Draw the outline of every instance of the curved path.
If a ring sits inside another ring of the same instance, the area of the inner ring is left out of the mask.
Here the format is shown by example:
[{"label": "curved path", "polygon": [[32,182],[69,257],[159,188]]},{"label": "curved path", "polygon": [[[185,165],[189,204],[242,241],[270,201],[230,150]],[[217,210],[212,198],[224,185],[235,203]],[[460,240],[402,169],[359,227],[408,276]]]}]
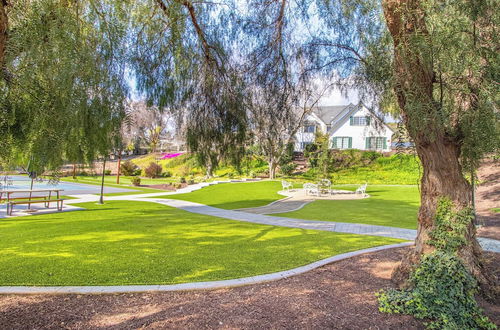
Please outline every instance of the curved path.
[{"label": "curved path", "polygon": [[[157,193],[106,197],[109,200],[122,200],[152,202],[178,208],[188,212],[218,217],[227,219],[268,225],[346,233],[387,237],[413,241],[416,236],[417,230],[352,223],[343,223],[324,221],[315,221],[248,213],[239,211],[221,209],[193,202],[160,198],[153,198],[157,196],[163,196],[167,193]],[[338,255],[289,270],[250,277],[229,280],[187,283],[171,285],[136,285],[114,286],[72,286],[50,287],[30,287],[22,286],[0,287],[0,294],[64,293],[113,293],[159,291],[171,291],[209,289],[238,286],[272,281],[300,274],[327,264],[336,261],[356,256],[361,254],[399,247],[413,245],[411,241],[402,243],[382,246],[355,251]],[[500,241],[491,239],[478,238],[479,243],[486,251],[500,252]],[[78,199],[68,201],[68,204],[97,201],[99,197],[94,195],[77,195]]]}]

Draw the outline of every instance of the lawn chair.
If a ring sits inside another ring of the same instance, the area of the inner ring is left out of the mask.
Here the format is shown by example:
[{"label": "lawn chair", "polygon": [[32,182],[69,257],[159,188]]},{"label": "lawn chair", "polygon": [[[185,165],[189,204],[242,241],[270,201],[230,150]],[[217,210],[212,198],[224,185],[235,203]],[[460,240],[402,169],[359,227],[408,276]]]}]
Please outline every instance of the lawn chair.
[{"label": "lawn chair", "polygon": [[359,194],[357,193],[362,194],[363,197],[366,197],[367,196],[366,191],[367,187],[367,183],[366,183],[362,185],[356,189],[355,193],[357,194]]},{"label": "lawn chair", "polygon": [[303,186],[303,187],[305,191],[306,195],[310,195],[308,194],[319,196],[319,191],[318,186],[317,184],[309,183],[305,183]]},{"label": "lawn chair", "polygon": [[331,188],[331,181],[328,179],[321,179],[318,184],[319,191],[320,195],[322,193],[330,194],[332,189]]},{"label": "lawn chair", "polygon": [[293,184],[290,182],[283,180],[281,181],[282,185],[282,189],[285,190],[289,191],[293,188]]}]

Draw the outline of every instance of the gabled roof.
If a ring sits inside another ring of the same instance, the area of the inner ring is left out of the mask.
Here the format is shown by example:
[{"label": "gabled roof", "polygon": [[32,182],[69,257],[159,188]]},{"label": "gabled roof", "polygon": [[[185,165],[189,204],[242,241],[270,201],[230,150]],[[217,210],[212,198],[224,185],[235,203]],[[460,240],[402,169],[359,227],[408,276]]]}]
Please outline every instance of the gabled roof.
[{"label": "gabled roof", "polygon": [[[361,104],[356,105],[352,104],[347,105],[335,106],[319,106],[314,108],[313,114],[325,124],[330,126],[329,133],[332,134],[346,122],[355,113],[362,108]],[[371,110],[367,108],[369,112],[373,113],[376,122],[387,128],[393,132],[393,130],[385,123],[378,118]]]},{"label": "gabled roof", "polygon": [[319,106],[314,108],[313,113],[326,124],[329,125],[338,121],[346,112],[351,112],[348,110],[353,110],[357,107],[352,104],[347,105],[333,106]]}]

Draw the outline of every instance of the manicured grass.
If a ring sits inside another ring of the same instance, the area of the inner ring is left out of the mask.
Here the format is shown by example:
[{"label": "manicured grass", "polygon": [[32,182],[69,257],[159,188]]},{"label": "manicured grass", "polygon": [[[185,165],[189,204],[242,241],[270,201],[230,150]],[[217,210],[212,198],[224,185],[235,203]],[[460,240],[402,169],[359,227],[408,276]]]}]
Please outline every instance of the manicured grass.
[{"label": "manicured grass", "polygon": [[500,213],[500,208],[495,208],[491,209],[492,212],[495,213]]},{"label": "manicured grass", "polygon": [[303,219],[355,223],[396,227],[416,229],[416,222],[419,203],[419,192],[417,186],[368,186],[367,192],[371,197],[366,199],[358,200],[343,200],[333,201],[317,200],[305,206],[300,210],[286,213],[274,214],[272,215],[286,217]]},{"label": "manicured grass", "polygon": [[281,182],[275,181],[262,181],[260,182],[232,183],[224,183],[211,186],[189,193],[172,195],[166,195],[165,198],[172,199],[179,199],[203,204],[224,209],[232,209],[258,207],[266,205],[276,200],[284,198],[285,197],[276,193],[282,189]]},{"label": "manicured grass", "polygon": [[[120,184],[116,184],[116,176],[105,176],[105,186],[108,187],[120,188],[132,190],[136,192],[110,193],[105,193],[104,196],[116,196],[137,194],[162,192],[163,190],[156,189],[143,187],[135,187],[130,185],[129,177],[121,177]],[[75,180],[71,177],[66,177],[61,180],[63,181],[94,185],[101,185],[102,178],[98,176],[77,176]],[[167,183],[165,182],[157,182],[157,184]]]},{"label": "manicured grass", "polygon": [[78,204],[89,210],[4,219],[0,219],[0,285],[110,285],[133,284],[163,284],[228,279],[267,273],[289,269],[337,254],[375,246],[400,242],[395,239],[279,227],[247,223],[195,214],[153,203],[122,201],[113,201],[103,205],[92,203]]}]

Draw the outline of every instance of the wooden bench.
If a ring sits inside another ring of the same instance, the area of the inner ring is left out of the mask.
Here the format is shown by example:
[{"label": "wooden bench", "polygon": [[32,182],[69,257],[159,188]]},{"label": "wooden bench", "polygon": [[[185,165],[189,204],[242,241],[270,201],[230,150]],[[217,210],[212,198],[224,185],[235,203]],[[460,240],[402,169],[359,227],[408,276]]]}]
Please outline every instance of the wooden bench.
[{"label": "wooden bench", "polygon": [[10,202],[10,200],[7,204],[7,215],[11,216],[12,214],[14,204],[15,205],[26,204],[45,203],[45,207],[48,208],[50,207],[50,203],[52,202],[56,202],[57,204],[57,209],[58,211],[62,211],[63,205],[63,201],[66,199],[47,199],[39,200],[41,199],[38,199],[34,200],[27,200]]}]

